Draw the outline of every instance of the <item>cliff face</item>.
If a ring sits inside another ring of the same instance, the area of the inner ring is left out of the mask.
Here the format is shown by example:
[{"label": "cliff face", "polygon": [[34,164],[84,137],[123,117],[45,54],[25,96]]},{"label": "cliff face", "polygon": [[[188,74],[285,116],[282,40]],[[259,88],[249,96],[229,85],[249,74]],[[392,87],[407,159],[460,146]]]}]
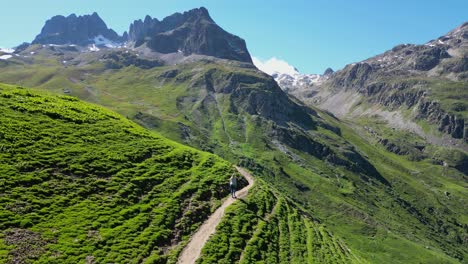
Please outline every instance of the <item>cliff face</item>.
[{"label": "cliff face", "polygon": [[74,13],[66,17],[62,16],[55,16],[48,20],[46,22],[39,35],[33,40],[32,44],[67,44],[86,45],[94,42],[94,38],[100,36],[108,40],[116,42],[123,41],[123,38],[119,36],[116,32],[109,28],[96,12],[91,15],[77,16]]},{"label": "cliff face", "polygon": [[403,81],[391,84],[383,82],[370,84],[363,87],[357,91],[372,103],[379,104],[384,106],[391,110],[396,110],[402,106],[410,109],[414,109],[416,119],[423,119],[435,125],[439,131],[447,134],[456,139],[462,139],[468,143],[468,126],[466,126],[466,118],[459,114],[449,112],[441,106],[441,104],[429,95],[429,92],[420,87],[426,87],[431,84],[425,81],[411,80],[413,81]]},{"label": "cliff face", "polygon": [[252,61],[244,40],[225,31],[214,22],[206,9],[202,7],[182,13],[176,13],[160,21],[147,15],[144,20],[136,20],[130,26],[128,35],[128,39],[136,48],[146,43],[148,47],[154,51],[165,54],[181,52],[185,55],[196,54],[208,55],[220,58],[252,63]]},{"label": "cliff face", "polygon": [[463,139],[468,144],[468,126],[466,126],[466,119],[453,114],[449,114],[442,110],[439,103],[432,101],[427,101],[421,100],[418,106],[418,118],[426,119],[433,123],[437,125],[439,131],[450,135],[455,138]]}]

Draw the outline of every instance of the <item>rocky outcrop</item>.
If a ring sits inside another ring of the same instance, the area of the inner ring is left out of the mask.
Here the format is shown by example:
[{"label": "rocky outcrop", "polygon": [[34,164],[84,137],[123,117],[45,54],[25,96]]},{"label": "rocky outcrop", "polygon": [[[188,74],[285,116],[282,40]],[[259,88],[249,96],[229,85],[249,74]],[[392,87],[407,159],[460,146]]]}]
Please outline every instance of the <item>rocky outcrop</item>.
[{"label": "rocky outcrop", "polygon": [[413,69],[417,70],[426,71],[430,70],[440,63],[441,60],[445,58],[449,58],[450,56],[447,51],[445,47],[420,46],[419,46],[417,46],[413,54],[409,59],[411,65]]},{"label": "rocky outcrop", "polygon": [[93,43],[93,39],[96,37],[101,36],[111,41],[117,42],[122,41],[122,38],[114,31],[108,27],[95,11],[92,15],[76,16],[74,13],[66,17],[61,15],[52,17],[51,19],[47,20],[39,35],[33,40],[32,44],[68,44],[85,45]]},{"label": "rocky outcrop", "polygon": [[225,59],[234,60],[251,63],[252,61],[244,40],[225,31],[214,22],[205,8],[201,7],[184,13],[176,13],[160,21],[147,15],[144,20],[137,20],[132,23],[128,35],[128,39],[136,48],[146,43],[148,47],[157,52],[166,54],[181,52],[185,55],[196,54],[207,55]]},{"label": "rocky outcrop", "polygon": [[[328,79],[322,83],[315,84],[316,87],[310,87],[310,91],[317,91],[316,94],[303,92],[301,96],[311,102],[317,102],[306,97],[323,96],[320,91],[330,88],[331,95],[324,95],[333,98],[333,94],[338,94],[344,92],[359,93],[367,103],[385,106],[387,110],[398,110],[399,107],[404,106],[412,110],[416,119],[424,119],[435,126],[439,131],[447,134],[454,138],[468,142],[466,123],[467,117],[465,113],[466,105],[463,100],[467,96],[463,87],[468,75],[468,22],[464,24],[436,40],[432,40],[423,45],[401,44],[384,53],[360,62],[348,65],[343,69],[330,75]],[[445,100],[450,100],[451,106],[447,103],[439,104]],[[322,98],[318,97],[318,101],[323,103]],[[344,115],[343,111],[336,110]]]},{"label": "rocky outcrop", "polygon": [[[429,83],[419,80],[410,80],[392,83],[386,82],[379,82],[370,84],[359,90],[370,102],[380,104],[385,106],[391,110],[395,110],[402,106],[409,108],[415,107],[416,119],[422,119],[426,120],[430,123],[435,124],[440,132],[448,134],[457,139],[462,139],[468,143],[468,128],[465,118],[452,113],[449,113],[441,107],[439,103],[431,99],[428,95],[426,90],[422,88]],[[417,90],[413,87],[419,87]]]},{"label": "rocky outcrop", "polygon": [[436,102],[422,100],[418,106],[418,118],[424,118],[437,125],[439,131],[446,133],[450,135],[454,138],[463,139],[468,144],[468,126],[466,126],[466,120],[463,118],[456,115],[447,113],[441,109],[440,104]]},{"label": "rocky outcrop", "polygon": [[299,105],[289,99],[273,79],[266,75],[254,75],[231,72],[227,73],[218,69],[213,69],[208,71],[194,81],[191,86],[196,87],[202,87],[211,92],[226,94],[230,94],[230,104],[232,112],[237,113],[241,111],[245,111],[251,115],[257,115],[285,126],[289,123],[294,123],[307,129],[313,129],[316,125],[310,115],[317,115],[313,110]]},{"label": "rocky outcrop", "polygon": [[403,105],[407,106],[409,108],[414,106],[418,103],[420,99],[426,96],[426,90],[419,88],[420,89],[414,87],[420,87],[427,84],[426,82],[417,80],[403,80],[401,81],[392,83],[383,81],[384,82],[377,82],[366,85],[358,89],[358,92],[364,95],[370,102],[382,104],[392,110],[394,110]]},{"label": "rocky outcrop", "polygon": [[416,119],[423,119],[435,125],[440,132],[445,133],[457,139],[462,139],[468,143],[468,128],[465,118],[449,112],[443,109],[438,102],[430,98],[427,91],[423,87],[428,83],[418,80],[410,80],[408,81],[402,81],[391,84],[387,82],[374,83],[364,87],[365,88],[358,91],[366,96],[370,102],[380,104],[385,106],[391,110],[395,110],[402,106],[409,108],[415,108]]},{"label": "rocky outcrop", "polygon": [[456,60],[453,60],[443,65],[443,71],[448,73],[451,72],[458,73],[467,72],[468,70],[468,57],[464,57]]},{"label": "rocky outcrop", "polygon": [[328,68],[324,71],[323,76],[331,76],[334,72],[334,70],[330,68]]},{"label": "rocky outcrop", "polygon": [[151,17],[147,15],[144,20],[143,22],[140,18],[140,20],[135,20],[130,26],[129,32],[128,35],[128,41],[132,41],[136,47],[141,46],[145,41],[149,40],[152,33],[156,33],[158,26],[161,22],[156,18],[151,18]]},{"label": "rocky outcrop", "polygon": [[103,55],[102,60],[105,64],[107,68],[112,69],[119,69],[125,67],[131,66],[132,65],[144,69],[148,69],[156,67],[163,65],[161,61],[153,59],[147,59],[141,58],[130,52],[118,51],[114,51],[116,52],[111,52]]},{"label": "rocky outcrop", "polygon": [[373,70],[372,66],[367,63],[357,63],[355,64],[347,65],[344,69],[336,74],[334,79],[332,80],[333,86],[340,87],[350,88],[355,87],[362,87],[365,83],[369,76]]}]

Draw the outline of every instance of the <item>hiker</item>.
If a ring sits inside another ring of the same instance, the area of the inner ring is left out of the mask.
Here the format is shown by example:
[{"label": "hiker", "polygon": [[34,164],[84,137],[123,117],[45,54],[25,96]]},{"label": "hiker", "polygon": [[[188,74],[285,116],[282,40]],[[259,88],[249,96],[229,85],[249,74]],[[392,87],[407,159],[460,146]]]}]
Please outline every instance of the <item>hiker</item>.
[{"label": "hiker", "polygon": [[237,187],[237,180],[235,176],[233,175],[235,174],[233,174],[230,179],[230,187],[231,197],[233,198],[237,198],[235,194]]}]

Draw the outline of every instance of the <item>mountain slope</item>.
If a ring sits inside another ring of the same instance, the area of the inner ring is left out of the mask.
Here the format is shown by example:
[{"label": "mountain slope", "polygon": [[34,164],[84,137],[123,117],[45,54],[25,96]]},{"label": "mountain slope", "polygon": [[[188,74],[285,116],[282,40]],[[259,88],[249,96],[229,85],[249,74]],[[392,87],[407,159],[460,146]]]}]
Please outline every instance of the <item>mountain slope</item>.
[{"label": "mountain slope", "polygon": [[[101,263],[114,262],[137,263],[174,263],[190,237],[219,205],[228,192],[226,182],[235,171],[230,164],[214,155],[183,146],[147,131],[124,118],[100,107],[81,102],[75,98],[64,96],[56,96],[23,88],[0,84],[0,132],[0,190],[2,194],[0,198],[0,263]],[[314,245],[315,252],[333,252],[342,260],[356,260],[346,249],[345,243],[339,243],[340,247],[323,241]],[[339,241],[316,222],[308,221],[309,225],[326,232],[332,241]],[[290,201],[289,208],[302,216],[307,214]],[[272,188],[264,183],[257,183],[263,192],[273,192]],[[247,196],[247,201],[261,202],[256,192]],[[229,217],[221,220],[228,223],[232,217],[243,217],[247,214],[235,214],[231,211]],[[253,210],[249,216],[257,215],[261,217],[264,211],[248,207]],[[253,218],[249,227],[253,230],[257,225]],[[291,249],[291,254],[299,254],[303,251]],[[239,175],[241,187],[246,183]],[[283,195],[277,194],[280,199],[285,199]],[[253,234],[246,232],[246,238]],[[250,249],[236,248],[241,251]]]},{"label": "mountain slope", "polygon": [[409,44],[399,45],[384,53],[358,63],[351,64],[331,76],[328,81],[312,85],[292,92],[296,96],[308,103],[329,111],[340,117],[354,119],[361,117],[370,117],[375,116],[388,123],[391,127],[409,130],[426,139],[431,143],[442,145],[449,145],[467,151],[468,135],[468,114],[467,109],[468,89],[467,85],[468,81],[468,22],[460,26],[443,36],[422,45],[413,45]]},{"label": "mountain slope", "polygon": [[244,40],[225,31],[214,22],[205,8],[202,7],[182,13],[176,13],[161,20],[148,16],[143,20],[135,20],[130,26],[129,33],[129,42],[134,44],[135,48],[144,44],[152,50],[164,54],[182,52],[184,55],[197,54],[207,55],[225,59],[236,60],[246,62],[252,62]]},{"label": "mountain slope", "polygon": [[[162,66],[144,69],[132,65],[117,69],[108,69],[104,63],[93,61],[83,65],[62,68],[59,62],[54,66],[37,68],[35,64],[2,67],[1,80],[16,80],[20,75],[23,83],[62,94],[65,86],[70,94],[104,105],[125,115],[146,127],[160,132],[172,139],[218,154],[251,170],[277,188],[284,194],[303,206],[304,210],[327,225],[330,230],[344,238],[349,248],[358,256],[373,262],[388,262],[405,263],[416,258],[425,263],[456,262],[453,258],[464,259],[466,253],[463,240],[463,206],[466,193],[462,186],[463,175],[454,168],[458,161],[442,149],[425,150],[432,154],[419,161],[412,161],[394,154],[372,141],[360,130],[353,131],[345,124],[320,111],[307,108],[288,98],[270,77],[242,63],[230,61],[201,60],[170,66]],[[438,162],[442,159],[448,161],[450,166],[444,167]],[[375,247],[375,239],[379,240],[379,251]],[[48,79],[42,78],[44,71],[48,73]]]},{"label": "mountain slope", "polygon": [[74,13],[66,17],[62,16],[54,16],[46,22],[40,33],[32,42],[34,44],[54,44],[59,45],[68,44],[85,45],[95,43],[94,39],[97,38],[107,39],[109,41],[122,42],[123,40],[116,32],[108,28],[104,21],[99,16],[96,12],[91,15],[77,16]]},{"label": "mountain slope", "polygon": [[179,246],[210,213],[228,191],[225,183],[233,171],[229,163],[211,155],[172,142],[138,127],[120,116],[96,106],[83,103],[74,98],[53,96],[24,89],[0,85],[1,129],[1,196],[0,227],[2,231],[0,239],[0,258],[7,263],[27,262],[29,258],[48,263],[81,262],[140,262],[149,257],[162,261],[175,252]]},{"label": "mountain slope", "polygon": [[[465,236],[467,220],[465,213],[466,196],[464,168],[467,154],[436,146],[416,146],[406,155],[397,155],[391,141],[385,145],[375,140],[373,133],[391,133],[394,141],[404,138],[417,142],[418,138],[397,131],[367,130],[362,126],[340,120],[325,112],[306,106],[283,92],[272,78],[259,71],[249,63],[204,56],[181,56],[177,62],[166,60],[162,55],[142,49],[123,48],[93,52],[66,51],[66,47],[33,46],[1,65],[0,80],[11,83],[20,83],[59,93],[65,93],[106,106],[150,129],[158,131],[170,138],[220,155],[232,162],[239,163],[264,179],[266,187],[277,189],[278,200],[287,199],[280,209],[288,216],[287,227],[291,226],[291,233],[280,231],[293,237],[291,244],[281,242],[285,248],[296,248],[295,240],[304,241],[305,237],[297,238],[293,226],[304,232],[308,226],[306,218],[326,224],[329,229],[343,238],[353,254],[372,263],[406,263],[411,262],[434,263],[462,263],[467,257]],[[208,263],[211,257],[246,257],[262,261],[264,249],[252,225],[257,223],[260,236],[264,227],[277,234],[276,226],[254,220],[236,226],[240,238],[224,244],[219,249],[223,254],[214,251],[205,256]],[[255,193],[259,200],[241,210],[247,214],[249,208],[254,208],[254,214],[265,219],[272,205],[260,205],[264,199],[277,201],[272,190],[266,189],[267,194]],[[289,208],[286,204],[300,205],[306,217],[295,217],[297,208]],[[239,254],[238,248],[248,242],[255,246]],[[271,223],[287,221],[284,217],[278,216]],[[298,258],[283,254],[279,259]],[[225,229],[220,232],[227,234],[233,229]],[[317,257],[324,251],[309,254]],[[276,242],[262,244],[275,247]],[[253,239],[244,237],[246,230]],[[299,252],[304,253],[304,247],[297,247]],[[29,57],[29,52],[38,52]],[[265,207],[269,210],[256,210]],[[307,241],[318,242],[312,238]]]}]

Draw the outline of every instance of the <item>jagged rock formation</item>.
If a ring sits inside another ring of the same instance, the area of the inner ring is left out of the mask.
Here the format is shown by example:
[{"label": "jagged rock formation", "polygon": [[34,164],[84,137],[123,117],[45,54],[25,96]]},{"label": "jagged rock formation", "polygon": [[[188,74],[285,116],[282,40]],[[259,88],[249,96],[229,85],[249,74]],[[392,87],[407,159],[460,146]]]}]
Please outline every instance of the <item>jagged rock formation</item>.
[{"label": "jagged rock formation", "polygon": [[334,72],[334,70],[330,68],[328,68],[324,71],[323,76],[331,76]]},{"label": "jagged rock formation", "polygon": [[138,19],[131,24],[128,35],[128,39],[136,48],[146,43],[149,48],[160,53],[173,53],[182,52],[184,55],[197,54],[207,55],[225,59],[236,60],[244,62],[252,62],[244,40],[225,31],[214,22],[205,8],[202,7],[182,13],[176,13],[159,21],[157,18],[145,17],[144,21]]},{"label": "jagged rock formation", "polygon": [[[225,31],[214,22],[205,8],[201,7],[182,13],[176,13],[161,20],[147,16],[143,20],[136,20],[130,26],[129,31],[120,36],[106,25],[96,12],[91,15],[77,16],[73,14],[66,16],[55,16],[47,20],[41,31],[32,42],[32,44],[52,44],[59,45],[72,44],[81,46],[94,45],[98,47],[121,47],[123,42],[128,42],[129,48],[137,48],[144,45],[156,53],[152,55],[157,57],[157,53],[164,54],[179,53],[185,56],[194,54],[211,56],[223,59],[235,60],[243,62],[253,63],[244,40]],[[93,46],[91,52],[100,50]]]},{"label": "jagged rock formation", "polygon": [[96,12],[91,15],[77,16],[74,13],[66,17],[61,15],[55,16],[48,20],[46,22],[39,35],[33,40],[32,44],[68,44],[85,45],[94,43],[94,38],[101,37],[110,41],[119,42],[123,40],[115,31],[109,28]]}]

